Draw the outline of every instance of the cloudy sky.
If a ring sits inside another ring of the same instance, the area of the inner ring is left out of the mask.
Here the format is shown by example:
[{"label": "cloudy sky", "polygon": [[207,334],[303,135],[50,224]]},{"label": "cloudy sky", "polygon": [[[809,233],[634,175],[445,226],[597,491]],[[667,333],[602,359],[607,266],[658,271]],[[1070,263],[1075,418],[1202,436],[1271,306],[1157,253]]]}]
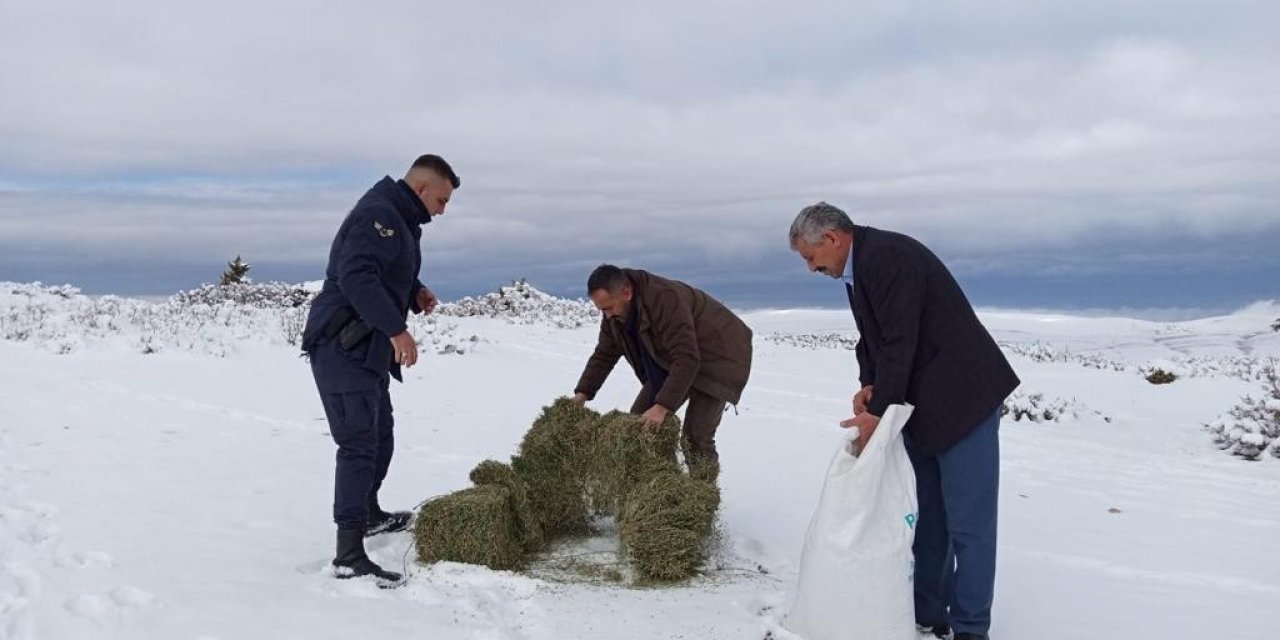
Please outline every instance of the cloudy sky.
[{"label": "cloudy sky", "polygon": [[70,282],[89,292],[165,294],[214,279],[236,253],[252,263],[257,280],[318,279],[337,223],[365,189],[384,174],[399,176],[418,153],[439,152],[464,179],[446,216],[426,227],[424,279],[447,297],[489,290],[503,281],[524,276],[552,291],[578,294],[589,268],[605,260],[691,280],[741,306],[833,304],[831,282],[808,274],[786,247],[786,228],[800,207],[824,199],[849,211],[859,223],[911,233],[939,252],[979,304],[1022,307],[1226,309],[1280,293],[1280,37],[1280,4],[1270,0],[876,2],[811,0],[804,2],[369,2],[322,9],[317,2],[0,1],[0,280]]}]

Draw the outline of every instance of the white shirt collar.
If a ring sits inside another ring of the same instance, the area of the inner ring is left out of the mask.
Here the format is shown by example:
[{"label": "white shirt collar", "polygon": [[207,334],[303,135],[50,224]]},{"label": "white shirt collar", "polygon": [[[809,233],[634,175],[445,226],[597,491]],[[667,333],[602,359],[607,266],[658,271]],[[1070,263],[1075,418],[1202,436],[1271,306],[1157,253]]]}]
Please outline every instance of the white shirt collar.
[{"label": "white shirt collar", "polygon": [[841,279],[846,284],[853,286],[853,259],[854,255],[851,244],[849,248],[848,256]]}]

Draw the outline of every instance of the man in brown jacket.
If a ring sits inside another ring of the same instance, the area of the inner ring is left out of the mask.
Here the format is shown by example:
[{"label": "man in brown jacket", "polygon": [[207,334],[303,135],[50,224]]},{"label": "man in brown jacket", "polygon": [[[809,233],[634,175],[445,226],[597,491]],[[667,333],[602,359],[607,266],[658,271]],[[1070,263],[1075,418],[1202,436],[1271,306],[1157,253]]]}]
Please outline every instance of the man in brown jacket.
[{"label": "man in brown jacket", "polygon": [[718,460],[714,436],[727,404],[737,404],[750,374],[752,354],[752,333],[745,323],[718,301],[694,287],[640,270],[601,265],[588,278],[588,295],[603,314],[597,345],[575,389],[574,401],[584,403],[594,397],[621,356],[625,357],[643,385],[630,411],[651,424],[658,424],[688,400],[683,426],[691,458],[700,458],[715,465]]}]

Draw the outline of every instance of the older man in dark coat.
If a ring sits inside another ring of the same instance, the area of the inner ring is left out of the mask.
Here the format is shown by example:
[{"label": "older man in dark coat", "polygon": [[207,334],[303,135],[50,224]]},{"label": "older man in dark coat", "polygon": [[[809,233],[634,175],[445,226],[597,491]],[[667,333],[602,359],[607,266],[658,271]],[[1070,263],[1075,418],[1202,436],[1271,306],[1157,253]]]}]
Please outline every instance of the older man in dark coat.
[{"label": "older man in dark coat", "polygon": [[752,332],[735,314],[709,295],[689,285],[640,270],[601,265],[588,278],[588,295],[603,313],[598,342],[576,386],[574,399],[581,403],[593,398],[620,358],[625,358],[643,385],[630,411],[643,417],[647,423],[657,424],[687,401],[688,405],[683,425],[691,469],[713,478],[719,470],[715,434],[727,404],[737,404],[749,377],[752,357]]},{"label": "older man in dark coat", "polygon": [[790,243],[812,271],[842,280],[860,337],[856,350],[861,388],[853,395],[853,416],[840,425],[859,428],[863,446],[873,434],[887,406],[907,402],[916,407],[903,433],[916,476],[920,512],[915,534],[915,611],[918,623],[941,638],[955,630],[954,640],[985,640],[989,631],[995,572],[999,461],[998,428],[1002,402],[1020,382],[947,268],[929,249],[909,236],[853,224],[843,211],[824,202],[802,209],[790,229]]}]

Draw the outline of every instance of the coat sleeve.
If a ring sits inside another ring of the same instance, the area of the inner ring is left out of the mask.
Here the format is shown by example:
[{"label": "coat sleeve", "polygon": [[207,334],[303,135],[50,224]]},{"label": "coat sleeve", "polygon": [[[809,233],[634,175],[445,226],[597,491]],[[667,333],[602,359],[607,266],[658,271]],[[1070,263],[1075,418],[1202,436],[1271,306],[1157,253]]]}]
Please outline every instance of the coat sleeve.
[{"label": "coat sleeve", "polygon": [[882,416],[889,405],[904,403],[918,343],[926,281],[924,261],[898,250],[891,250],[878,261],[868,261],[866,283],[871,310],[881,328],[882,335],[873,366],[875,391],[867,411],[876,416]]},{"label": "coat sleeve", "polygon": [[860,336],[855,348],[856,357],[859,367],[859,380],[862,387],[874,384],[875,376],[875,371],[874,364],[869,356],[867,347],[865,342],[865,338]]},{"label": "coat sleeve", "polygon": [[597,344],[585,367],[575,388],[575,393],[582,393],[589,399],[593,399],[616,364],[622,354],[620,347],[613,338],[605,323],[610,321],[606,319],[602,321]]},{"label": "coat sleeve", "polygon": [[669,371],[666,381],[656,395],[655,402],[674,412],[686,398],[701,365],[700,355],[691,302],[673,292],[660,294],[651,319],[654,335],[661,336],[667,349]]},{"label": "coat sleeve", "polygon": [[337,257],[337,283],[340,290],[348,298],[360,317],[375,328],[390,337],[403,333],[407,326],[402,313],[383,285],[381,276],[400,251],[400,240],[392,236],[383,236],[377,227],[393,228],[389,217],[375,210],[353,212],[353,220],[344,238]]},{"label": "coat sleeve", "polygon": [[424,311],[418,304],[417,299],[419,292],[426,287],[420,280],[416,280],[411,290],[409,300],[410,309],[416,313],[420,313]]}]

